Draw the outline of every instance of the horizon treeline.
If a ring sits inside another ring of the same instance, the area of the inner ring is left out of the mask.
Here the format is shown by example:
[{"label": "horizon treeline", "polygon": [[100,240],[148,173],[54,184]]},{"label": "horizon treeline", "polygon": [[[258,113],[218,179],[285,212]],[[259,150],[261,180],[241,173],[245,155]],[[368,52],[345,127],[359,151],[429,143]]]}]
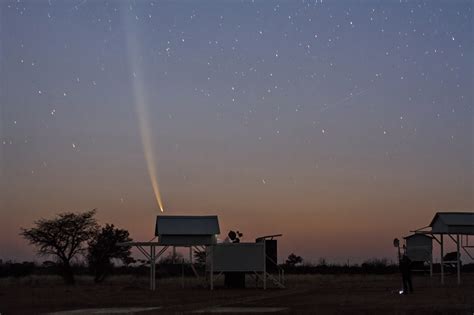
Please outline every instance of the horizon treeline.
[{"label": "horizon treeline", "polygon": [[[398,273],[399,269],[398,265],[385,259],[372,258],[367,260],[360,264],[356,263],[352,264],[331,263],[322,258],[317,264],[311,263],[302,263],[294,265],[286,263],[279,265],[284,269],[286,274],[391,274]],[[17,262],[12,260],[0,260],[0,278],[4,278],[9,277],[18,278],[36,275],[58,275],[58,265],[52,261],[45,261],[41,263],[30,261]],[[192,276],[193,272],[189,264],[178,257],[173,261],[171,255],[164,257],[157,262],[157,276],[162,278],[180,276]],[[135,264],[127,265],[114,265],[111,271],[111,276],[118,275],[133,275],[138,277],[149,275],[149,263],[145,260],[137,260]],[[82,276],[93,276],[93,274],[88,266],[85,262],[77,262],[72,265],[75,275]],[[429,274],[429,265],[425,264],[420,264],[415,267],[415,272],[422,274]],[[474,272],[474,263],[470,263],[462,266],[462,272]],[[197,269],[204,271],[206,266],[202,263],[197,263]],[[433,270],[436,274],[440,268],[439,264],[433,264]],[[449,265],[446,272],[451,273]],[[455,273],[455,268],[453,267],[452,273]]]}]

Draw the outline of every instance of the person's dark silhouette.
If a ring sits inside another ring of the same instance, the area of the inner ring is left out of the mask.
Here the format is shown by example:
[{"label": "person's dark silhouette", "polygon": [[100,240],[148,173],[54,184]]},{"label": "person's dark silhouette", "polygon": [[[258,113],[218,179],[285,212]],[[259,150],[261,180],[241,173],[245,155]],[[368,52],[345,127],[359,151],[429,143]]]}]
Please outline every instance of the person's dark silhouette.
[{"label": "person's dark silhouette", "polygon": [[411,265],[412,263],[408,256],[404,254],[400,260],[400,270],[402,275],[403,285],[403,294],[413,293],[413,289],[411,271]]}]

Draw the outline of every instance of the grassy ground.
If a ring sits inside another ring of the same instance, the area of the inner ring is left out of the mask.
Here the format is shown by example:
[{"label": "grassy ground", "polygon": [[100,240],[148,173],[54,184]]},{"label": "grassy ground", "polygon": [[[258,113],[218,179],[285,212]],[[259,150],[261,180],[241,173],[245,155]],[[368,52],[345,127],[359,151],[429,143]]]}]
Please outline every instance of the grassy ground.
[{"label": "grassy ground", "polygon": [[36,276],[19,279],[0,279],[0,314],[39,314],[47,312],[86,308],[138,306],[143,307],[161,306],[160,314],[180,314],[215,306],[252,306],[283,307],[287,308],[286,314],[342,314],[474,314],[474,274],[464,274],[462,286],[458,287],[453,277],[449,277],[445,285],[441,286],[438,278],[414,277],[415,293],[407,296],[399,295],[400,281],[398,275],[333,275],[313,275],[287,276],[287,289],[270,289],[265,291],[255,288],[243,290],[232,290],[217,287],[213,292],[201,287],[195,279],[185,279],[186,288],[181,290],[181,279],[167,279],[159,280],[156,292],[148,291],[148,279],[124,276],[110,278],[106,283],[95,286],[90,278],[80,277],[77,284],[72,287],[64,286],[59,278],[48,276]]}]

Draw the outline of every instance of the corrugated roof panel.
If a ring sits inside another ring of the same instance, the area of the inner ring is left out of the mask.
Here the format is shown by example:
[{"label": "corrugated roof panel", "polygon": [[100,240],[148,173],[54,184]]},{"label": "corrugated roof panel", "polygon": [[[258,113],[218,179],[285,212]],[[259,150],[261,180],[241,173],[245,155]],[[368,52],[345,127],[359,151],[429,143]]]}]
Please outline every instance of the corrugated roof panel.
[{"label": "corrugated roof panel", "polygon": [[431,226],[433,226],[434,222],[439,219],[440,220],[446,225],[451,226],[474,226],[474,213],[472,212],[438,212],[434,217],[430,225]]},{"label": "corrugated roof panel", "polygon": [[215,235],[220,233],[218,217],[214,215],[215,216],[157,216],[156,223],[155,235]]}]

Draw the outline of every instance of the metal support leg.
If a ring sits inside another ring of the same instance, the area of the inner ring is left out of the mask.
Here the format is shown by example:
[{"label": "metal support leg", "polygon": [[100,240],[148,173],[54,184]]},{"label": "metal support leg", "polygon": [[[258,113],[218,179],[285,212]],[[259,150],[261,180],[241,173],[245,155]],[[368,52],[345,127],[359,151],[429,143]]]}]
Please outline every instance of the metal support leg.
[{"label": "metal support leg", "polygon": [[457,254],[457,284],[459,285],[461,284],[460,265],[460,240],[459,235],[460,234],[456,235]]},{"label": "metal support leg", "polygon": [[210,290],[213,290],[214,288],[214,280],[213,275],[214,271],[213,260],[213,247],[210,247],[210,251],[209,251],[211,256],[210,259]]},{"label": "metal support leg", "polygon": [[151,283],[151,288],[150,288],[153,292],[156,288],[156,285],[155,280],[156,282],[155,267],[155,262],[156,264],[155,257],[155,246],[151,245],[150,248],[151,255],[150,262]]},{"label": "metal support leg", "polygon": [[[159,246],[156,242],[128,242],[119,244],[119,246],[135,246],[146,258],[149,263],[150,273],[150,290],[156,290],[156,262],[159,257],[167,250],[168,246],[164,246],[157,254],[156,251],[156,247]],[[148,249],[149,246],[149,251]]]},{"label": "metal support leg", "polygon": [[266,254],[265,241],[263,241],[263,289],[266,290],[266,281],[267,277],[266,268]]},{"label": "metal support leg", "polygon": [[184,288],[184,259],[182,260],[181,269],[181,287]]},{"label": "metal support leg", "polygon": [[441,234],[440,237],[440,258],[441,276],[441,283],[444,284],[444,263],[443,258],[444,254],[444,250],[443,246],[444,240],[443,234]]}]

